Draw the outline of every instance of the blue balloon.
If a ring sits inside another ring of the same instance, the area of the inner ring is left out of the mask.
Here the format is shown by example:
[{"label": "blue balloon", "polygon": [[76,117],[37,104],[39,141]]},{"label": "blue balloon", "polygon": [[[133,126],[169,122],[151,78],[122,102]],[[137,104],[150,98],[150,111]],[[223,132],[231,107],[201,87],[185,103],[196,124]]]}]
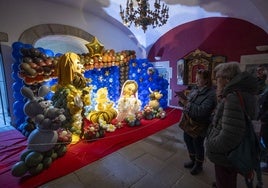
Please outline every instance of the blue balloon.
[{"label": "blue balloon", "polygon": [[91,72],[90,71],[86,71],[85,70],[84,75],[86,78],[90,78],[91,74]]},{"label": "blue balloon", "polygon": [[[25,115],[23,110],[24,109],[20,107],[18,108],[14,108],[13,112],[14,110],[14,115],[16,118],[18,122],[16,123],[18,124],[23,122],[25,117]],[[16,106],[16,105],[17,104],[13,105]]]},{"label": "blue balloon", "polygon": [[57,84],[58,80],[59,79],[56,78],[52,79],[46,82],[45,84],[49,86],[50,87],[56,84]]},{"label": "blue balloon", "polygon": [[20,125],[25,122],[25,116],[21,114],[18,115],[22,115],[20,117],[16,117],[15,123],[16,127]]},{"label": "blue balloon", "polygon": [[13,80],[16,81],[20,80],[19,76],[17,72],[12,72],[12,76],[11,74]]},{"label": "blue balloon", "polygon": [[46,49],[45,50],[45,54],[50,57],[53,57],[54,56],[54,52],[52,50]]},{"label": "blue balloon", "polygon": [[139,100],[144,101],[145,100],[143,96],[141,96],[143,95],[139,96]]},{"label": "blue balloon", "polygon": [[24,44],[24,48],[29,49],[29,48],[33,48],[34,47],[30,44]]},{"label": "blue balloon", "polygon": [[23,100],[23,98],[24,98],[20,92],[13,92],[13,98],[16,100]]},{"label": "blue balloon", "polygon": [[54,94],[53,92],[49,92],[44,98],[47,100],[51,100]]},{"label": "blue balloon", "polygon": [[41,53],[45,53],[45,50],[43,48],[39,47],[37,48]]},{"label": "blue balloon", "polygon": [[19,72],[19,63],[13,63],[12,66],[12,70],[15,72]]},{"label": "blue balloon", "polygon": [[20,92],[21,87],[22,89],[23,83],[23,82],[18,80],[12,84],[12,87],[13,91],[19,91]]},{"label": "blue balloon", "polygon": [[15,51],[12,52],[12,57],[17,60],[21,57],[20,52],[15,50]]},{"label": "blue balloon", "polygon": [[18,51],[19,49],[23,47],[23,43],[19,42],[14,42],[12,45],[12,47],[13,49]]},{"label": "blue balloon", "polygon": [[16,110],[21,111],[22,114],[23,112],[22,111],[24,107],[24,102],[20,100],[18,100],[14,102],[13,105],[13,109]]},{"label": "blue balloon", "polygon": [[168,94],[168,91],[166,90],[161,90],[161,92],[163,95],[164,96]]},{"label": "blue balloon", "polygon": [[59,57],[63,55],[62,53],[58,53],[54,56],[57,57]]}]

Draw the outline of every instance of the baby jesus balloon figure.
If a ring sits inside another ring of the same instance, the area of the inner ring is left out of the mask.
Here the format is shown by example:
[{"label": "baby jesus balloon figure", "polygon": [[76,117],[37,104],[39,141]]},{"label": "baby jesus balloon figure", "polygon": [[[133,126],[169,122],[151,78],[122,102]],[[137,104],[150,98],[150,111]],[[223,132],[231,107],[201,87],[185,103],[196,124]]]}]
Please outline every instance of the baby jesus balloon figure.
[{"label": "baby jesus balloon figure", "polygon": [[137,92],[138,90],[138,84],[133,80],[127,80],[124,84],[122,88],[121,94],[118,103],[118,114],[116,119],[120,122],[124,120],[128,117],[135,117],[138,112],[140,111],[141,107],[141,102],[138,98]]}]

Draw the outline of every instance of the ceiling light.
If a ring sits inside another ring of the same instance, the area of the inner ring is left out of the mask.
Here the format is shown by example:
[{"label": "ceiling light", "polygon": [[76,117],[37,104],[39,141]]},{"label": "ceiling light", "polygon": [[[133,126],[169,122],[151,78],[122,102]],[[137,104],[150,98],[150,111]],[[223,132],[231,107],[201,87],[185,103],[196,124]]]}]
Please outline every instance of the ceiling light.
[{"label": "ceiling light", "polygon": [[162,25],[166,24],[167,21],[169,17],[168,15],[169,9],[164,3],[161,6],[160,1],[161,0],[155,0],[154,6],[154,10],[151,10],[150,7],[148,0],[136,0],[138,6],[135,10],[133,0],[127,0],[126,9],[124,10],[120,4],[120,15],[124,24],[125,25],[129,27],[130,27],[133,22],[136,27],[141,27],[145,33],[145,30],[146,32],[148,26],[152,26],[153,28],[162,26]]}]

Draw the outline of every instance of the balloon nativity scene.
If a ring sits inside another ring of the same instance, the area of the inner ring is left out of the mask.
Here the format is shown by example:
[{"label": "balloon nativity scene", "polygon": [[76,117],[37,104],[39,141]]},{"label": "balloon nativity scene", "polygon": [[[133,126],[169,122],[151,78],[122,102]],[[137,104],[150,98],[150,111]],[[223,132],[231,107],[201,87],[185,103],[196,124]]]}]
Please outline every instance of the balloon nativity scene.
[{"label": "balloon nativity scene", "polygon": [[21,152],[19,161],[12,166],[11,174],[16,177],[21,177],[27,174],[36,175],[40,173],[45,169],[49,168],[52,162],[66,153],[69,145],[82,141],[89,142],[96,141],[101,138],[105,137],[105,133],[112,132],[125,126],[129,126],[134,127],[142,125],[141,121],[143,118],[149,120],[156,118],[160,119],[165,118],[166,114],[164,109],[167,107],[168,87],[169,83],[147,59],[136,59],[135,51],[127,50],[116,52],[112,49],[106,50],[95,36],[92,41],[86,45],[89,53],[81,54],[70,52],[63,54],[54,54],[50,49],[35,48],[31,45],[18,42],[12,43],[12,54],[14,62],[12,65],[12,76],[14,83],[12,88],[15,101],[13,105],[16,127],[23,135],[27,137],[27,148]]}]

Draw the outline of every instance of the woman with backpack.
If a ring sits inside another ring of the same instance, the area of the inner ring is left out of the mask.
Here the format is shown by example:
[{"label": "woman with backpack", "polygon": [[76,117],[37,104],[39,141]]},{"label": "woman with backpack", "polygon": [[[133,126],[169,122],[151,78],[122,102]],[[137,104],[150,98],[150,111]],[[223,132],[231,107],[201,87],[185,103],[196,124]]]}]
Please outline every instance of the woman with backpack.
[{"label": "woman with backpack", "polygon": [[[248,73],[246,72],[241,72],[238,62],[229,62],[217,65],[214,70],[215,72],[217,83],[217,92],[218,102],[212,122],[212,123],[209,129],[205,146],[207,155],[210,161],[214,163],[216,182],[214,187],[221,188],[236,188],[237,180],[237,170],[227,158],[228,153],[238,146],[245,135],[246,127],[246,118],[244,112],[245,109],[250,118],[256,118],[256,109],[257,101],[256,95],[258,88],[257,79]],[[244,109],[241,105],[240,97],[238,96],[237,91],[241,94],[244,104]]]},{"label": "woman with backpack", "polygon": [[265,154],[264,158],[265,166],[262,167],[262,171],[265,175],[266,174],[268,173],[268,135],[268,74],[268,68],[266,68],[265,75],[266,73],[266,78],[264,90],[259,96],[259,112],[258,121],[259,119],[261,123],[260,138],[262,139],[264,147],[265,147]]}]

